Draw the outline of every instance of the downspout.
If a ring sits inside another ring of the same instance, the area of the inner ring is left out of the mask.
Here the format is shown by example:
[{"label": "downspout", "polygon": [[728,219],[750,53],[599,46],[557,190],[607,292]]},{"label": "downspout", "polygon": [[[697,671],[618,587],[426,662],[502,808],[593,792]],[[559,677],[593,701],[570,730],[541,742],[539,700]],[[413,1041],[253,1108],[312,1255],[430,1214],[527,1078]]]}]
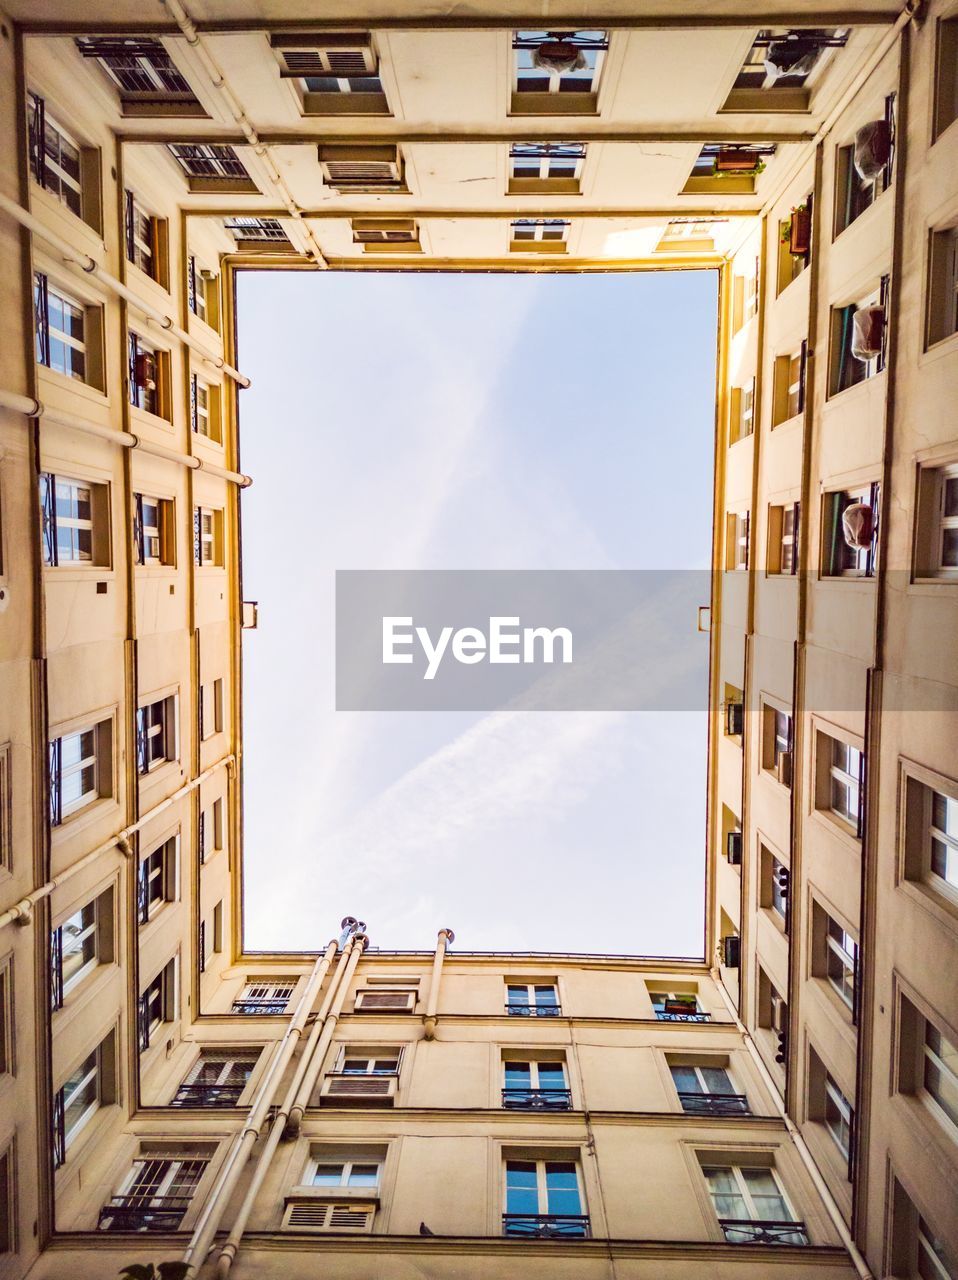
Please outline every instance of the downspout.
[{"label": "downspout", "polygon": [[424,1038],[429,1041],[434,1040],[438,1018],[437,1012],[440,987],[443,964],[447,948],[454,940],[455,936],[451,929],[445,928],[439,931],[432,970],[426,1010],[424,1017]]},{"label": "downspout", "polygon": [[800,1131],[789,1116],[774,1079],[765,1064],[747,1028],[741,1020],[722,983],[720,972],[713,968],[711,973],[720,995],[736,1027],[772,1101],[825,1207],[834,1228],[847,1252],[860,1280],[877,1280],[866,1261],[857,1247],[840,1209],[822,1176]]},{"label": "downspout", "polygon": [[213,86],[219,93],[232,117],[242,130],[247,142],[265,166],[270,181],[286,208],[289,217],[296,221],[305,239],[309,255],[318,267],[325,268],[329,266],[322,251],[282,175],[273,160],[270,145],[263,142],[236,96],[231,89],[222,71],[208,50],[201,35],[192,19],[180,0],[161,0],[178,26],[189,45],[200,61]]},{"label": "downspout", "polygon": [[189,333],[176,324],[172,317],[152,306],[105,269],[99,266],[93,258],[80,252],[67,241],[58,236],[41,221],[12,199],[0,193],[0,208],[59,253],[65,264],[97,280],[114,294],[127,302],[149,321],[178,339],[202,359],[215,367],[244,387],[251,385],[249,379],[207,348]]},{"label": "downspout", "polygon": [[[364,934],[354,934],[346,944],[315,1020],[305,1047],[282,1104],[275,1116],[238,1213],[217,1261],[217,1277],[222,1280],[227,1277],[237,1254],[250,1216],[263,1183],[268,1173],[276,1150],[286,1131],[289,1115],[316,1055],[317,1045],[330,1013],[330,1007],[335,996],[340,1008],[356,963],[349,964],[355,954],[357,963],[367,941]],[[325,1047],[319,1056],[319,1065],[325,1052]]]},{"label": "downspout", "polygon": [[334,1001],[324,1020],[314,1048],[290,1109],[286,1127],[286,1135],[292,1139],[298,1135],[303,1115],[313,1092],[320,1069],[333,1036],[351,980],[368,940],[364,933],[354,939],[359,944],[353,949],[343,973]]},{"label": "downspout", "polygon": [[231,1146],[197,1220],[191,1240],[182,1257],[185,1266],[183,1280],[195,1277],[207,1256],[224,1211],[247,1162],[267,1116],[277,1086],[286,1070],[299,1041],[304,1026],[338,948],[337,941],[331,941],[324,954],[317,958],[302,996],[259,1086],[249,1114],[242,1130]]}]

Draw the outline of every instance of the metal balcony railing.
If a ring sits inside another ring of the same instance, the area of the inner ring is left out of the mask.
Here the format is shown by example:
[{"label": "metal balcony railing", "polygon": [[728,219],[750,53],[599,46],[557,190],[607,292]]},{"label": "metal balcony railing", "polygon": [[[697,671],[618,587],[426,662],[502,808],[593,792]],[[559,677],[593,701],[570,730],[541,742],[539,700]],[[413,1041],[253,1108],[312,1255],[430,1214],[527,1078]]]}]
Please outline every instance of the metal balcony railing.
[{"label": "metal balcony railing", "polygon": [[776,1221],[719,1219],[726,1241],[735,1244],[756,1244],[767,1245],[774,1244],[803,1246],[810,1244],[804,1222],[798,1221]]},{"label": "metal balcony railing", "polygon": [[588,1215],[571,1215],[549,1214],[527,1215],[507,1213],[503,1215],[503,1231],[506,1236],[517,1238],[536,1239],[584,1239],[590,1236],[590,1220]]},{"label": "metal balcony railing", "polygon": [[678,1095],[684,1111],[689,1114],[717,1116],[740,1115],[748,1115],[750,1112],[746,1095],[678,1091]]},{"label": "metal balcony railing", "polygon": [[561,1016],[561,1007],[557,1005],[538,1005],[531,1003],[506,1003],[505,1008],[506,1012],[512,1016],[537,1017],[556,1017]]},{"label": "metal balcony railing", "polygon": [[147,1197],[135,1194],[128,1196],[117,1196],[100,1209],[98,1229],[115,1232],[164,1232],[178,1229],[190,1203],[189,1197]]},{"label": "metal balcony railing", "polygon": [[655,1013],[658,1020],[677,1022],[706,1023],[711,1020],[711,1013],[692,1010],[679,1012],[656,1009]]},{"label": "metal balcony railing", "polygon": [[502,1093],[502,1104],[505,1109],[563,1111],[572,1110],[571,1090],[565,1089],[503,1088]]},{"label": "metal balcony railing", "polygon": [[245,1087],[245,1083],[237,1082],[220,1084],[200,1083],[181,1084],[170,1103],[173,1107],[225,1107],[236,1106]]},{"label": "metal balcony railing", "polygon": [[231,1009],[233,1013],[258,1015],[269,1014],[282,1014],[286,1012],[289,1001],[288,996],[273,998],[249,998],[234,1000]]}]

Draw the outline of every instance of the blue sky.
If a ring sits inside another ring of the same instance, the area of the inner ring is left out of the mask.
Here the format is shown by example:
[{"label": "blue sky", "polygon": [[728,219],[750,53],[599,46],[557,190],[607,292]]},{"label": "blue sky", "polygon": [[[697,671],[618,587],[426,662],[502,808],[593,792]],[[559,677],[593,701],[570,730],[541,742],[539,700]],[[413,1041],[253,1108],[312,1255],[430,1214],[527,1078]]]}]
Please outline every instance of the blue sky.
[{"label": "blue sky", "polygon": [[706,712],[337,712],[334,708],[333,600],[336,569],[706,569],[711,549],[716,273],[486,275],[245,272],[238,285],[239,360],[254,386],[241,394],[242,466],[256,481],[243,496],[244,596],[260,602],[260,630],[244,633],[245,866],[246,944],[253,949],[319,949],[346,913],[366,919],[374,946],[429,948],[439,927],[452,926],[462,949],[601,951],[671,955],[701,955],[704,879]]}]

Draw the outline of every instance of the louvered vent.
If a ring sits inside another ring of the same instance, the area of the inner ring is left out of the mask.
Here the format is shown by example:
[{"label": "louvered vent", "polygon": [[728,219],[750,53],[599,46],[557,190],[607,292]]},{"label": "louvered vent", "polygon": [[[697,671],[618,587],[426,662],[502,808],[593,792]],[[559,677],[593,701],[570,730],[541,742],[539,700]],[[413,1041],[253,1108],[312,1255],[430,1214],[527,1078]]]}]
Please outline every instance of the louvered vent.
[{"label": "louvered vent", "polygon": [[376,1011],[411,1012],[415,999],[415,993],[404,991],[362,991],[357,994],[356,1010],[361,1012]]},{"label": "louvered vent", "polygon": [[318,152],[325,182],[336,190],[354,192],[395,191],[405,191],[402,163],[398,148],[390,145],[359,146],[337,145],[319,146]]},{"label": "louvered vent", "polygon": [[281,75],[289,77],[330,77],[346,79],[376,76],[377,62],[369,33],[351,32],[347,33],[325,33],[321,35],[300,34],[276,35],[271,37],[271,43],[282,59]]},{"label": "louvered vent", "polygon": [[392,1077],[360,1076],[345,1076],[329,1078],[326,1092],[329,1097],[384,1098],[391,1096],[393,1081]]},{"label": "louvered vent", "polygon": [[315,1200],[302,1200],[288,1205],[284,1226],[290,1229],[309,1231],[339,1231],[366,1232],[370,1230],[375,1208],[371,1205],[331,1203]]}]

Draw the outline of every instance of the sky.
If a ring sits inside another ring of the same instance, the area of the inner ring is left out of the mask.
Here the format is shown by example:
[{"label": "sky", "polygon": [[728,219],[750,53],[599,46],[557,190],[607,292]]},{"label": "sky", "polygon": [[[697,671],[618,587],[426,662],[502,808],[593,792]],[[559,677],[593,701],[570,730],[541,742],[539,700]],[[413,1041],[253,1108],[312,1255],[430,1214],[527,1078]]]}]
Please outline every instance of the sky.
[{"label": "sky", "polygon": [[320,950],[349,913],[367,921],[372,944],[386,949],[429,949],[443,926],[455,929],[456,948],[701,956],[703,949],[707,710],[695,711],[336,711],[334,701],[334,583],[337,569],[708,569],[711,542],[717,274],[708,272],[535,275],[248,271],[238,281],[239,365],[253,382],[240,396],[241,466],[255,481],[242,495],[244,599],[259,601],[259,628],[244,633],[244,815],[245,943],[250,950]]}]

